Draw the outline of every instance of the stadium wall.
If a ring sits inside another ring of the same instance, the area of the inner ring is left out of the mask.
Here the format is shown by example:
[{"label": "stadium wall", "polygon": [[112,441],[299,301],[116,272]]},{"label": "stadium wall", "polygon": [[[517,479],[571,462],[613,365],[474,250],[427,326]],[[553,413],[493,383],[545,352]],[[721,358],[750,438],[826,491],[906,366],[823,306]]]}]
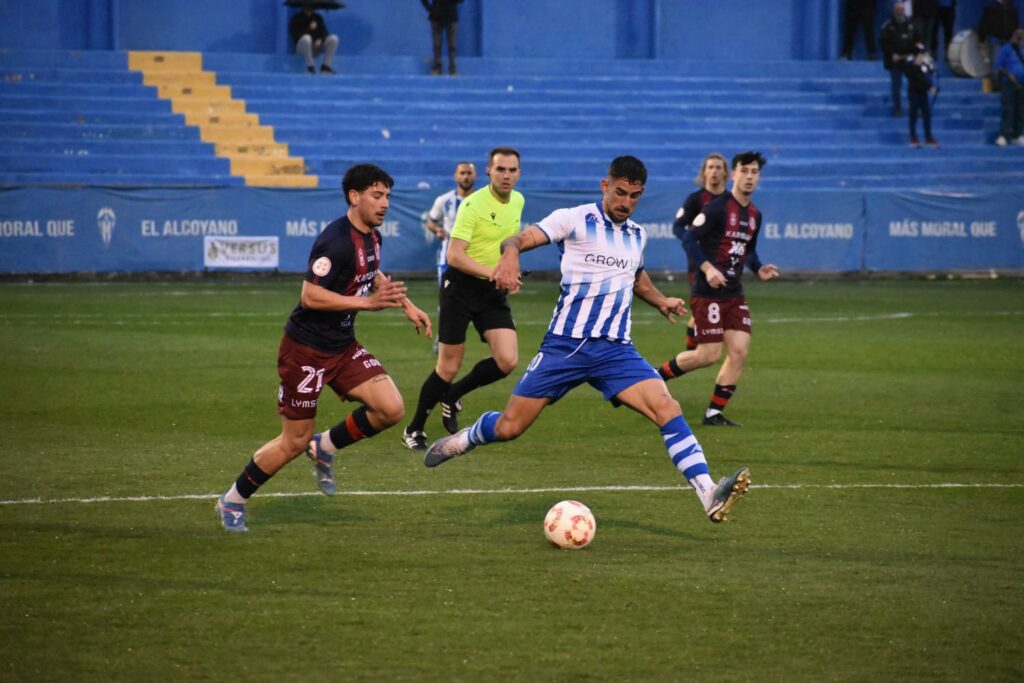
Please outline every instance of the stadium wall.
[{"label": "stadium wall", "polygon": [[[745,61],[823,60],[836,58],[839,50],[842,0],[715,0],[517,0],[513,2],[464,1],[460,7],[459,52],[466,56],[493,57],[679,59]],[[186,0],[37,0],[0,3],[0,47],[28,49],[81,50],[175,50],[240,53],[288,53],[292,49],[287,36],[288,19],[295,10],[283,6],[281,0]],[[423,9],[417,0],[349,0],[347,8],[324,15],[330,29],[340,36],[340,55],[426,56],[430,53],[429,27]],[[959,26],[974,25],[980,10],[971,3],[961,3]],[[879,10],[879,22],[887,12]]]},{"label": "stadium wall", "polygon": [[[197,272],[207,270],[261,270],[304,271],[311,244],[320,230],[345,210],[338,190],[281,190],[250,188],[183,189],[41,188],[0,188],[0,273],[147,272]],[[986,194],[897,193],[878,191],[802,191],[758,193],[757,200],[765,218],[758,247],[760,258],[791,271],[860,272],[865,271],[926,272],[966,270],[1024,270],[1024,190]],[[388,219],[381,228],[385,240],[384,269],[391,272],[433,271],[437,241],[423,229],[421,215],[431,205],[437,191],[395,191]],[[681,199],[680,191],[649,188],[635,218],[646,225],[650,238],[644,261],[652,272],[685,270],[685,258],[670,226]],[[593,193],[529,193],[523,222],[536,222],[556,208],[597,200]],[[524,268],[538,272],[558,269],[557,250],[549,247],[524,254]]]}]

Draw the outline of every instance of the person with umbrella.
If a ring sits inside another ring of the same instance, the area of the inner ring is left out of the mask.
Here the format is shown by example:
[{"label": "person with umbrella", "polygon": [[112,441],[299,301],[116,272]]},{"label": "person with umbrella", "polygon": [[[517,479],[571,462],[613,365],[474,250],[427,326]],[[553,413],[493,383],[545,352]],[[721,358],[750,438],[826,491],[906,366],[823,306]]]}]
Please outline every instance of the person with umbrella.
[{"label": "person with umbrella", "polygon": [[333,58],[338,46],[338,36],[329,33],[325,22],[320,14],[315,12],[315,8],[333,9],[344,7],[341,3],[331,0],[318,0],[298,2],[290,0],[284,4],[291,6],[301,6],[301,11],[293,16],[290,22],[289,31],[297,53],[303,55],[308,73],[316,74],[315,57],[324,54],[320,70],[321,74],[335,74],[332,66]]}]

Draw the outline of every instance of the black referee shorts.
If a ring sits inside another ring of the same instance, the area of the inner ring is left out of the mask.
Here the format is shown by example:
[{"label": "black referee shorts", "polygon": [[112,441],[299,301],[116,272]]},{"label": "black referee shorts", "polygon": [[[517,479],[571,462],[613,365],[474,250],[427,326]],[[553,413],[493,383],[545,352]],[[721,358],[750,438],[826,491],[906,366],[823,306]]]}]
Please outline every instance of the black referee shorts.
[{"label": "black referee shorts", "polygon": [[489,329],[516,329],[506,294],[499,292],[493,282],[468,275],[450,266],[445,272],[441,287],[438,340],[442,343],[456,345],[465,343],[468,326],[471,322],[484,342],[483,334]]}]

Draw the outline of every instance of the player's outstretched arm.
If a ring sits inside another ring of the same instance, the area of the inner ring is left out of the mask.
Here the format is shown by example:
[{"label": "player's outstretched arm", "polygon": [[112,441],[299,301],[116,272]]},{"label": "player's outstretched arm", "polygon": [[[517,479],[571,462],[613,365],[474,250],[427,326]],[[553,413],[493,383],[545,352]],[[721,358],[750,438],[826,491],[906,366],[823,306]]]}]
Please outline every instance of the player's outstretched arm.
[{"label": "player's outstretched arm", "polygon": [[506,290],[511,294],[517,293],[521,286],[521,276],[519,254],[550,242],[548,236],[534,224],[523,231],[504,240],[501,245],[501,256],[493,278],[498,289]]},{"label": "player's outstretched arm", "polygon": [[764,264],[758,269],[757,274],[760,280],[765,281],[779,277],[779,270],[775,264]]},{"label": "player's outstretched arm", "polygon": [[635,280],[633,290],[635,296],[655,308],[672,323],[676,323],[674,315],[683,316],[687,313],[684,301],[676,297],[666,297],[653,283],[645,270],[641,270]]},{"label": "player's outstretched arm", "polygon": [[317,310],[342,311],[355,310],[380,310],[386,308],[397,308],[402,306],[401,300],[405,297],[406,288],[402,282],[392,282],[389,279],[384,287],[375,287],[373,292],[368,296],[351,296],[338,294],[332,291],[304,280],[300,297],[300,303],[305,308]]}]

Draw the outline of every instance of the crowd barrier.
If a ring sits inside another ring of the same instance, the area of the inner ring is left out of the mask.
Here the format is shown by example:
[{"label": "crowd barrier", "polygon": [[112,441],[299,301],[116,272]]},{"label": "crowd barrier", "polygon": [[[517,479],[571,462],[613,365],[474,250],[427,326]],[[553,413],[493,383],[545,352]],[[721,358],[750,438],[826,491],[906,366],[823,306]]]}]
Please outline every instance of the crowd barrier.
[{"label": "crowd barrier", "polygon": [[[283,190],[248,188],[144,189],[0,188],[0,274],[43,274],[89,272],[199,272],[209,270],[258,270],[304,271],[311,244],[320,230],[346,210],[340,190]],[[764,192],[754,196],[765,217],[757,246],[761,259],[791,271],[857,272],[866,271],[917,272],[1024,268],[1024,190],[965,194],[849,190]],[[395,272],[433,271],[437,242],[422,226],[422,214],[431,206],[438,190],[395,191],[384,225],[383,270]],[[684,270],[686,261],[670,226],[683,197],[682,191],[648,189],[634,218],[645,225],[650,237],[644,264],[653,272]],[[524,223],[536,222],[555,209],[597,200],[597,193],[533,192],[527,194]],[[524,268],[536,271],[557,270],[558,250],[549,246],[523,255]]]}]

